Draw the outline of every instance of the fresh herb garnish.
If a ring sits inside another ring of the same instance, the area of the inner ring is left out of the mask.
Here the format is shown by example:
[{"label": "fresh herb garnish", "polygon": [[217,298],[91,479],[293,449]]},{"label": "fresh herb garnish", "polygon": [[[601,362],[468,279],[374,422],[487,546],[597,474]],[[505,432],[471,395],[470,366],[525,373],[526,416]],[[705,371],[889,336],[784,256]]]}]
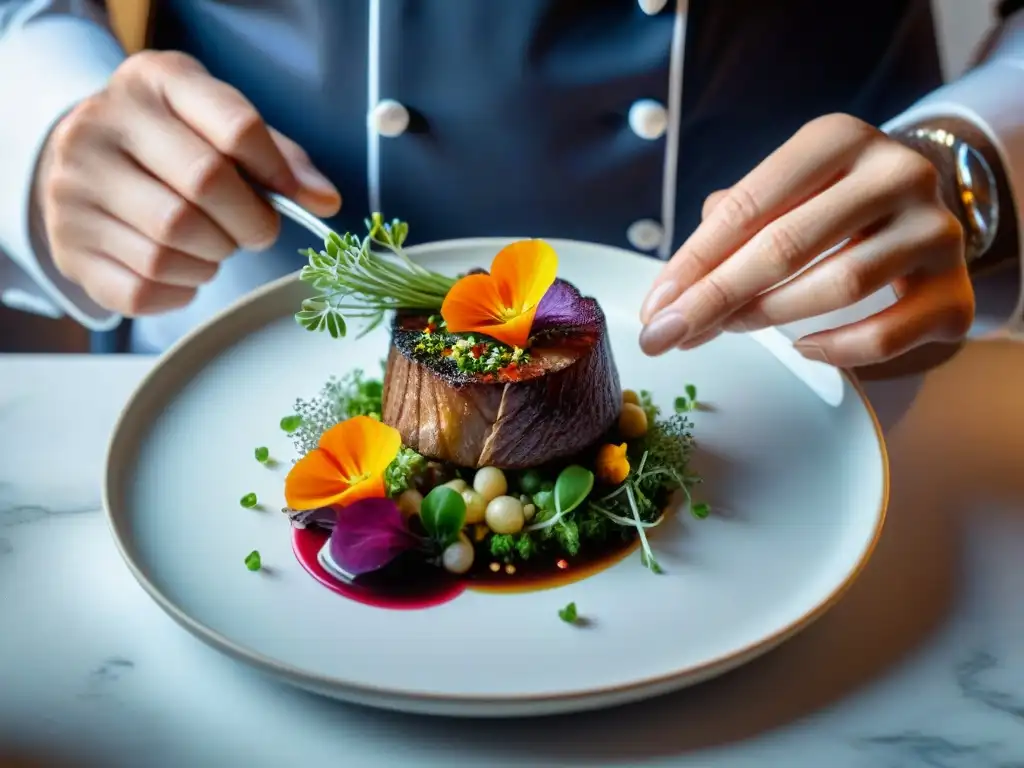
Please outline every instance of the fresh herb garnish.
[{"label": "fresh herb garnish", "polygon": [[695,410],[698,406],[697,399],[697,390],[694,384],[687,384],[684,389],[687,395],[676,397],[674,403],[674,409],[676,413],[683,413]]},{"label": "fresh herb garnish", "polygon": [[244,508],[250,509],[255,508],[258,504],[257,494],[253,493],[249,493],[240,498],[240,505]]},{"label": "fresh herb garnish", "polygon": [[459,372],[469,374],[486,373],[495,374],[506,369],[513,369],[530,362],[530,355],[521,348],[509,346],[489,338],[479,337],[473,334],[453,334],[447,331],[447,327],[441,316],[431,316],[426,327],[421,333],[414,349],[416,355],[426,359],[444,359]]},{"label": "fresh herb garnish", "polygon": [[[446,296],[456,280],[428,270],[412,261],[403,249],[408,233],[408,225],[398,219],[386,223],[380,213],[374,213],[366,223],[368,235],[362,238],[350,233],[340,235],[333,233],[326,239],[324,249],[318,252],[311,249],[302,251],[310,263],[301,270],[300,280],[311,285],[320,294],[302,302],[301,310],[295,316],[298,323],[310,331],[327,331],[335,339],[347,334],[347,318],[357,318],[369,321],[363,335],[381,323],[387,311],[404,309],[439,310]],[[386,248],[387,254],[372,250],[375,246]]]},{"label": "fresh herb garnish", "polygon": [[259,463],[263,464],[267,464],[270,460],[270,456],[269,449],[261,446],[256,448],[254,452],[255,458]]},{"label": "fresh herb garnish", "polygon": [[577,623],[578,617],[577,607],[575,602],[570,602],[563,608],[558,611],[559,618],[566,623],[573,624]]},{"label": "fresh herb garnish", "polygon": [[695,518],[704,519],[708,517],[710,513],[710,505],[704,502],[691,504],[691,513]]},{"label": "fresh herb garnish", "polygon": [[293,434],[300,428],[303,422],[301,415],[295,414],[283,417],[280,422],[280,428],[288,434]]},{"label": "fresh herb garnish", "polygon": [[245,557],[244,562],[247,569],[254,572],[260,570],[262,566],[260,553],[256,550],[254,550]]},{"label": "fresh herb garnish", "polygon": [[457,539],[465,522],[466,510],[465,501],[460,494],[448,487],[438,486],[429,492],[421,504],[420,516],[423,526],[430,538],[444,548]]}]

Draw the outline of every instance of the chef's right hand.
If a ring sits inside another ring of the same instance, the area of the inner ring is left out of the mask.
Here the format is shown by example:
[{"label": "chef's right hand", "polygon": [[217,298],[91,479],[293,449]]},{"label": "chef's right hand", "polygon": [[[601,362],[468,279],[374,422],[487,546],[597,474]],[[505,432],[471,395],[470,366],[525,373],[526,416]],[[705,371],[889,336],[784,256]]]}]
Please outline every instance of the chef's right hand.
[{"label": "chef's right hand", "polygon": [[296,144],[265,124],[255,109],[235,88],[213,78],[197,61],[181,53],[145,52],[130,57],[118,68],[105,90],[79,104],[58,123],[44,146],[33,192],[56,267],[100,305],[125,317],[159,313],[188,305],[201,285],[215,277],[219,263],[240,248],[255,250],[268,248],[278,236],[280,223],[276,214],[243,179],[237,168],[243,168],[254,180],[291,198],[320,216],[336,213],[342,201],[335,187],[315,169],[305,152]]}]

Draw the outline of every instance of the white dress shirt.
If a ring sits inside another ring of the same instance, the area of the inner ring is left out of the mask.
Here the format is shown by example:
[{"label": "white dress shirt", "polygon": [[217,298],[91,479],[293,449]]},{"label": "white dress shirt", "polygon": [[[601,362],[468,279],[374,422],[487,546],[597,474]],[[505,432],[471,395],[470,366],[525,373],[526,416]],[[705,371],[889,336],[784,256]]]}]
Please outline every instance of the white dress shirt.
[{"label": "white dress shirt", "polygon": [[[53,264],[31,210],[31,189],[40,150],[56,122],[81,100],[103,89],[109,77],[125,56],[106,23],[102,3],[85,0],[0,0],[0,301],[10,307],[53,316],[69,315],[92,331],[114,329],[121,319],[92,302],[79,287],[62,277]],[[887,129],[932,116],[961,117],[971,121],[987,134],[999,153],[1016,201],[1003,215],[1024,216],[1024,11],[1007,20],[1000,40],[983,63],[956,81],[936,90],[882,128]],[[198,302],[213,310],[254,287],[252,270],[225,270],[216,283],[201,290]],[[983,292],[979,294],[979,312],[1018,318],[1024,309],[1023,296],[1002,297],[997,306],[986,306]],[[136,345],[154,352],[164,344],[157,338]],[[182,326],[196,322],[195,312],[180,312]]]}]

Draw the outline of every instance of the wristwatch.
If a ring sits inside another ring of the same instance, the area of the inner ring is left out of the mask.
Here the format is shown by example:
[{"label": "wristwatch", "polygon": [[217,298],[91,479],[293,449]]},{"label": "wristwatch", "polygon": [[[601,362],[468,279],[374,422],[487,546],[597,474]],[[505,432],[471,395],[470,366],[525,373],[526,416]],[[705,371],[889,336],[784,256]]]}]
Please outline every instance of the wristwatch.
[{"label": "wristwatch", "polygon": [[999,194],[996,176],[991,165],[982,152],[958,130],[949,126],[922,124],[897,133],[894,137],[906,145],[918,151],[936,165],[943,180],[942,193],[945,203],[961,222],[965,238],[965,255],[969,265],[988,253],[996,239],[1000,224]]}]

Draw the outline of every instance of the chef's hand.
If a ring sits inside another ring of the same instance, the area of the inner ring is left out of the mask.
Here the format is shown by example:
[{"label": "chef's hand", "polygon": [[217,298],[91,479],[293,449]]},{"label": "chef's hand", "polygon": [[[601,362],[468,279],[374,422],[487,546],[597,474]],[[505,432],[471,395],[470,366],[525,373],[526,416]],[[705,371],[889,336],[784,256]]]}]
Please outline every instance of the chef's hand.
[{"label": "chef's hand", "polygon": [[[675,347],[689,349],[709,341],[723,331],[742,331],[789,323],[844,308],[891,284],[900,298],[894,305],[868,318],[838,328],[805,336],[796,345],[806,357],[846,368],[888,361],[929,341],[957,341],[967,333],[974,317],[974,297],[965,262],[962,226],[941,200],[937,170],[928,160],[869,125],[847,115],[830,115],[810,122],[731,189],[715,193],[705,201],[702,223],[662,270],[642,309],[641,349],[653,356]],[[798,272],[817,256],[849,238],[849,243],[782,286],[772,287]]]},{"label": "chef's hand", "polygon": [[211,77],[198,62],[180,53],[147,52],[131,56],[116,72],[105,90],[81,103],[58,123],[42,151],[34,192],[56,268],[104,308],[128,316],[158,313],[188,305],[199,287],[215,277],[220,263],[238,249],[265,249],[273,243],[279,231],[279,217],[240,176],[239,166],[258,182],[288,196],[320,215],[335,214],[341,203],[337,190],[315,169],[301,147],[263,123],[255,108],[236,89]]}]

